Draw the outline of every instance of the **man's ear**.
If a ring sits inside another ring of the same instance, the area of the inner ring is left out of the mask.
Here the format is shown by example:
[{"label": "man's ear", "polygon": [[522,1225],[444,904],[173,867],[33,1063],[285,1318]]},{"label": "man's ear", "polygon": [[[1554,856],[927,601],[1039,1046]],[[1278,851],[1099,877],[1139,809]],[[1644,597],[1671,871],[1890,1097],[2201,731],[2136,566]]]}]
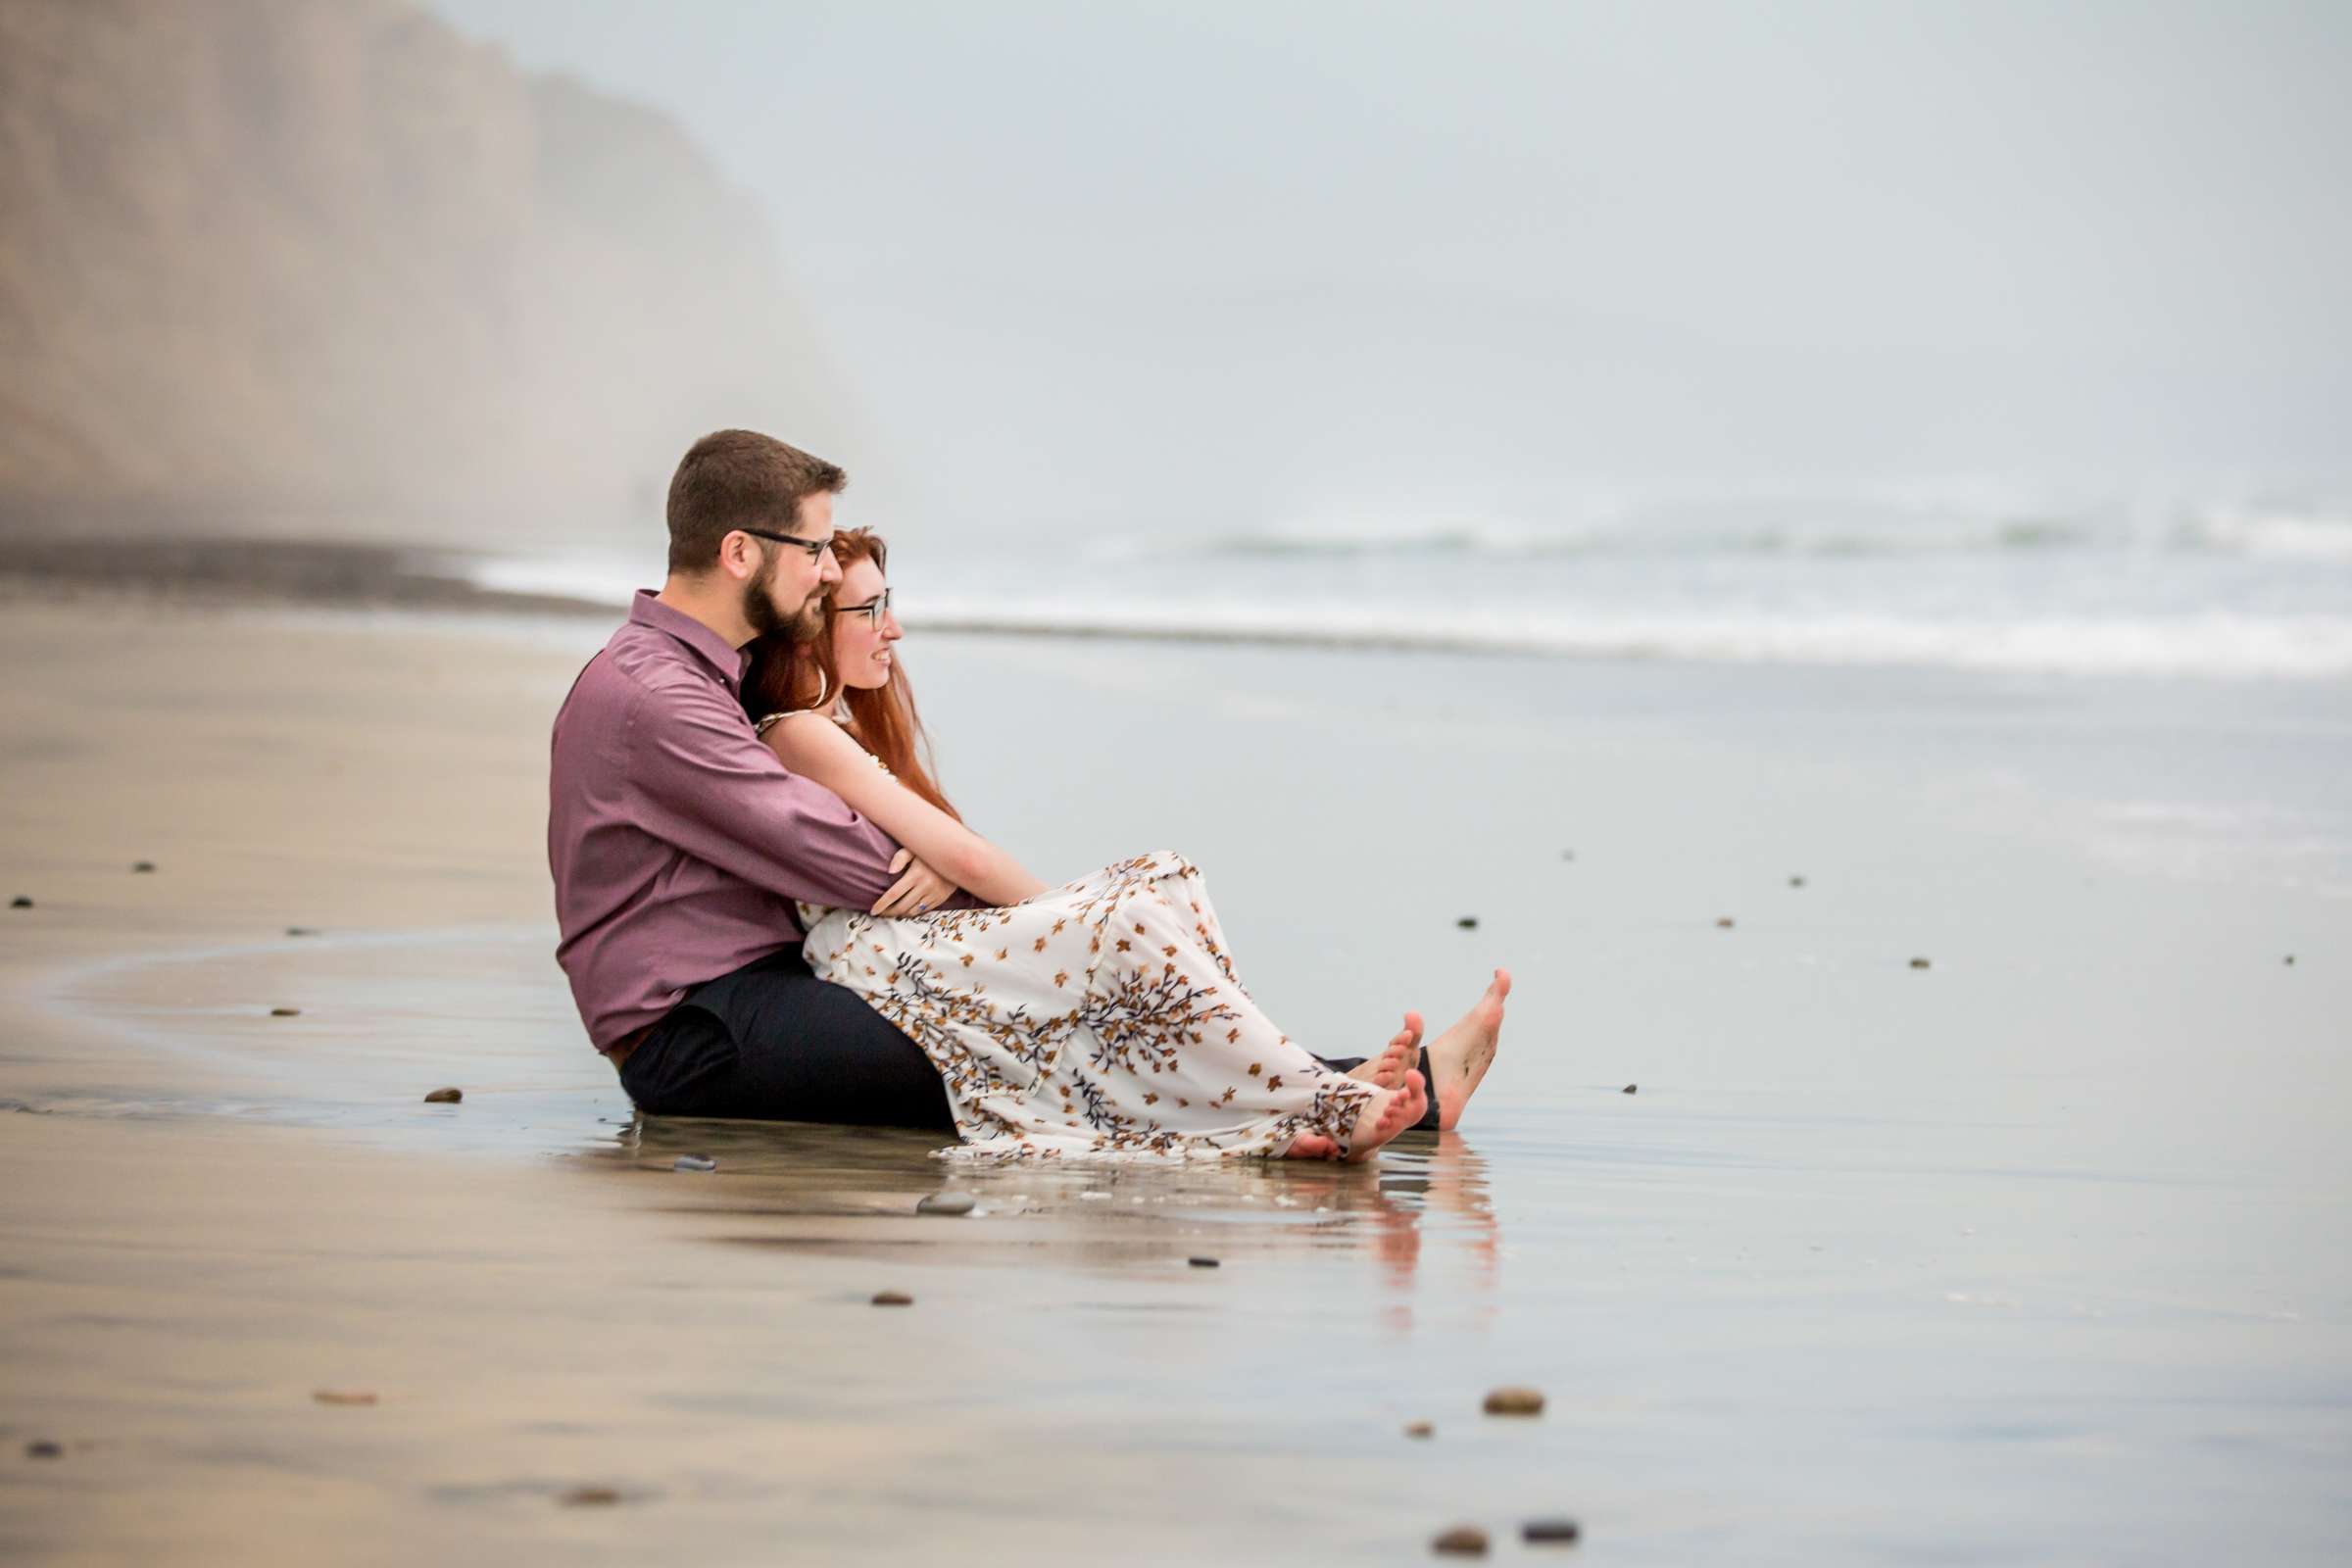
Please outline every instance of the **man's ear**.
[{"label": "man's ear", "polygon": [[760,564],[759,548],[750,534],[732,530],[720,540],[717,561],[718,568],[736,581],[747,581],[756,574]]}]

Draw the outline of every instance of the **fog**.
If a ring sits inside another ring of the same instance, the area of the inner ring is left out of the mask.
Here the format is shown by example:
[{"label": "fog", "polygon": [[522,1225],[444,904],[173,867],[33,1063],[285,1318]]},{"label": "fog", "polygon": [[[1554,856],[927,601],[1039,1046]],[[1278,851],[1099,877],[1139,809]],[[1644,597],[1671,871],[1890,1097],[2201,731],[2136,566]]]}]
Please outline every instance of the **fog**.
[{"label": "fog", "polygon": [[433,0],[464,31],[669,114],[769,216],[790,293],[863,413],[855,500],[921,530],[1053,522],[1219,531],[1504,517],[1541,522],[1635,495],[2003,492],[2336,497],[2352,467],[2352,10],[2330,4],[1236,6],[622,4],[617,0]]}]

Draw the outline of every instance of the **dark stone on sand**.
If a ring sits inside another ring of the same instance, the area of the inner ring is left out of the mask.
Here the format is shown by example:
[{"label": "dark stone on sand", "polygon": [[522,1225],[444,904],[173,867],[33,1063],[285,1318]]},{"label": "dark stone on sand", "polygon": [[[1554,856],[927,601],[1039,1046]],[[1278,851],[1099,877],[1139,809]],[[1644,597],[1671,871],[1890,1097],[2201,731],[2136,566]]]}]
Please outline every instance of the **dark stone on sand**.
[{"label": "dark stone on sand", "polygon": [[378,1401],[378,1396],[374,1392],[361,1391],[318,1390],[314,1392],[314,1401],[322,1404],[340,1406],[374,1406]]},{"label": "dark stone on sand", "polygon": [[1634,1095],[1638,1093],[1638,1084],[1628,1083],[1620,1092],[1624,1095]]},{"label": "dark stone on sand", "polygon": [[290,926],[284,929],[287,937],[301,937],[314,936],[319,934],[318,929],[299,926]]},{"label": "dark stone on sand", "polygon": [[673,1169],[685,1172],[711,1172],[717,1168],[717,1160],[709,1156],[689,1154],[678,1156],[673,1163]]},{"label": "dark stone on sand", "polygon": [[1576,1520],[1562,1517],[1527,1521],[1522,1528],[1522,1539],[1531,1544],[1573,1544],[1581,1539],[1581,1527]]},{"label": "dark stone on sand", "polygon": [[967,1192],[950,1190],[932,1194],[919,1200],[915,1207],[917,1214],[949,1216],[968,1214],[976,1204],[975,1196]]},{"label": "dark stone on sand", "polygon": [[270,1015],[274,1017],[291,1017],[300,1015],[300,1009],[289,1006],[280,1006],[271,1008]]},{"label": "dark stone on sand", "polygon": [[423,1099],[425,1103],[458,1103],[463,1102],[463,1093],[461,1089],[453,1087],[445,1087],[428,1093]]},{"label": "dark stone on sand", "polygon": [[1915,956],[1909,960],[1909,966],[1916,970],[1925,970],[1931,968],[1931,960],[1924,956]]},{"label": "dark stone on sand", "polygon": [[1461,929],[1477,929],[1479,922],[1476,916],[1464,916],[1457,919],[1457,927]]},{"label": "dark stone on sand", "polygon": [[14,898],[11,905],[11,908],[30,908],[34,906],[33,900],[28,896],[20,895]]},{"label": "dark stone on sand", "polygon": [[1485,1413],[1492,1415],[1532,1416],[1542,1414],[1546,1399],[1542,1392],[1532,1388],[1511,1386],[1498,1388],[1490,1392],[1484,1401]]},{"label": "dark stone on sand", "polygon": [[1433,1552],[1444,1555],[1486,1556],[1489,1550],[1489,1539],[1486,1532],[1475,1526],[1463,1525],[1447,1530],[1434,1539],[1431,1544]]},{"label": "dark stone on sand", "polygon": [[1800,889],[1806,886],[1807,879],[1801,875],[1791,875],[1788,879],[1788,886],[1793,889]]},{"label": "dark stone on sand", "polygon": [[134,873],[153,873],[157,868],[153,861],[141,860],[133,863],[130,869]]},{"label": "dark stone on sand", "polygon": [[63,1446],[52,1441],[41,1440],[28,1443],[25,1449],[26,1457],[51,1459],[63,1457]]},{"label": "dark stone on sand", "polygon": [[1419,1440],[1434,1437],[1435,1427],[1433,1422],[1424,1420],[1411,1422],[1404,1426],[1403,1433],[1407,1438]]},{"label": "dark stone on sand", "polygon": [[2296,962],[2296,958],[2294,955],[2286,955],[2282,961],[2285,966],[2293,966]]},{"label": "dark stone on sand", "polygon": [[1188,1265],[1195,1268],[1216,1268],[1220,1266],[1220,1260],[1216,1258],[1207,1256],[1193,1256],[1188,1258]]},{"label": "dark stone on sand", "polygon": [[913,1304],[913,1298],[906,1293],[891,1291],[876,1293],[871,1298],[870,1304],[877,1306],[907,1306]]},{"label": "dark stone on sand", "polygon": [[1719,929],[1732,929],[1736,926],[1734,918],[1729,916],[1718,917],[1715,923]]},{"label": "dark stone on sand", "polygon": [[601,1486],[587,1486],[572,1489],[562,1495],[560,1502],[565,1506],[597,1506],[617,1504],[621,1499],[619,1492],[613,1488]]}]

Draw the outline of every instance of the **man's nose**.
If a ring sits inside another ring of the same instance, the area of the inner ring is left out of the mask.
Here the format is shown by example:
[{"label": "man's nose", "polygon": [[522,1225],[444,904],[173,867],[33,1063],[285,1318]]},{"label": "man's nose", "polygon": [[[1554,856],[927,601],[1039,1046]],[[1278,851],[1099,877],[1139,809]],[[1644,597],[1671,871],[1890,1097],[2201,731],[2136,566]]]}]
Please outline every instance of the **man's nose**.
[{"label": "man's nose", "polygon": [[843,571],[835,553],[829,547],[819,558],[819,583],[826,586],[837,585],[843,578]]}]

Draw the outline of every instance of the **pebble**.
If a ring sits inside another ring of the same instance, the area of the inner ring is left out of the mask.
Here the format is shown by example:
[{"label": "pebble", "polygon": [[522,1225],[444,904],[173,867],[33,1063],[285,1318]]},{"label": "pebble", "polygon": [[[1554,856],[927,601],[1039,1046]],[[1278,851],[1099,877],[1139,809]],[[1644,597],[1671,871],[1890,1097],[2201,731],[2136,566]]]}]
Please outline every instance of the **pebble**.
[{"label": "pebble", "polygon": [[461,1089],[453,1087],[446,1087],[429,1092],[424,1098],[425,1103],[457,1103],[463,1102],[463,1093]]},{"label": "pebble", "polygon": [[1629,1083],[1621,1090],[1621,1094],[1626,1095],[1634,1095],[1638,1093],[1638,1084]]},{"label": "pebble", "polygon": [[12,901],[11,908],[30,908],[34,906],[33,900],[28,896],[20,895],[15,897]]},{"label": "pebble", "polygon": [[907,1306],[913,1304],[913,1298],[908,1294],[893,1291],[885,1291],[875,1294],[871,1298],[870,1304],[877,1306]]},{"label": "pebble", "polygon": [[915,1207],[917,1214],[952,1216],[969,1213],[976,1206],[976,1199],[971,1193],[950,1190],[932,1194],[919,1200]]},{"label": "pebble", "polygon": [[1801,875],[1791,875],[1788,879],[1788,886],[1793,889],[1801,889],[1807,885],[1807,879]]},{"label": "pebble", "polygon": [[1572,1518],[1559,1517],[1527,1521],[1522,1528],[1522,1539],[1531,1544],[1572,1544],[1581,1539],[1581,1526]]},{"label": "pebble", "polygon": [[28,1443],[25,1448],[26,1457],[37,1458],[59,1458],[63,1456],[63,1446],[54,1441],[41,1440]]},{"label": "pebble", "polygon": [[577,1487],[563,1494],[560,1500],[564,1506],[589,1506],[617,1504],[621,1500],[620,1494],[614,1488],[599,1486]]},{"label": "pebble", "polygon": [[1204,1256],[1192,1256],[1188,1258],[1188,1265],[1195,1268],[1216,1268],[1220,1266],[1220,1260],[1214,1257]]},{"label": "pebble", "polygon": [[1531,1416],[1540,1414],[1544,1407],[1545,1399],[1542,1392],[1528,1387],[1502,1387],[1490,1392],[1483,1402],[1486,1414],[1495,1415]]},{"label": "pebble", "polygon": [[710,1172],[717,1168],[717,1160],[709,1156],[688,1154],[679,1156],[673,1162],[673,1169],[680,1171],[695,1172]]},{"label": "pebble", "polygon": [[1486,1532],[1474,1526],[1463,1525],[1452,1528],[1436,1537],[1432,1544],[1432,1550],[1438,1554],[1473,1556],[1485,1556],[1489,1549],[1489,1539]]},{"label": "pebble", "polygon": [[1427,1439],[1433,1437],[1436,1429],[1433,1422],[1422,1420],[1406,1424],[1403,1429],[1403,1435],[1411,1439]]},{"label": "pebble", "polygon": [[133,863],[130,870],[134,873],[153,873],[156,869],[155,863],[147,860],[141,860]]},{"label": "pebble", "polygon": [[319,934],[318,928],[314,928],[299,926],[290,926],[284,929],[287,937],[300,937],[315,936]]},{"label": "pebble", "polygon": [[1926,970],[1931,968],[1931,960],[1924,956],[1915,956],[1909,960],[1909,966],[1916,970]]},{"label": "pebble", "polygon": [[1457,919],[1457,928],[1468,930],[1477,928],[1479,923],[1476,916],[1464,916]]},{"label": "pebble", "polygon": [[274,1017],[291,1017],[300,1015],[300,1009],[289,1006],[279,1006],[271,1008],[270,1015]]},{"label": "pebble", "polygon": [[318,1390],[314,1392],[314,1400],[321,1404],[341,1406],[372,1406],[378,1402],[378,1396],[374,1392],[359,1391]]},{"label": "pebble", "polygon": [[1735,925],[1734,917],[1724,916],[1717,919],[1715,923],[1719,929],[1733,929]]},{"label": "pebble", "polygon": [[2290,954],[2284,956],[2283,963],[2286,966],[2293,966],[2296,962],[2295,956]]}]

